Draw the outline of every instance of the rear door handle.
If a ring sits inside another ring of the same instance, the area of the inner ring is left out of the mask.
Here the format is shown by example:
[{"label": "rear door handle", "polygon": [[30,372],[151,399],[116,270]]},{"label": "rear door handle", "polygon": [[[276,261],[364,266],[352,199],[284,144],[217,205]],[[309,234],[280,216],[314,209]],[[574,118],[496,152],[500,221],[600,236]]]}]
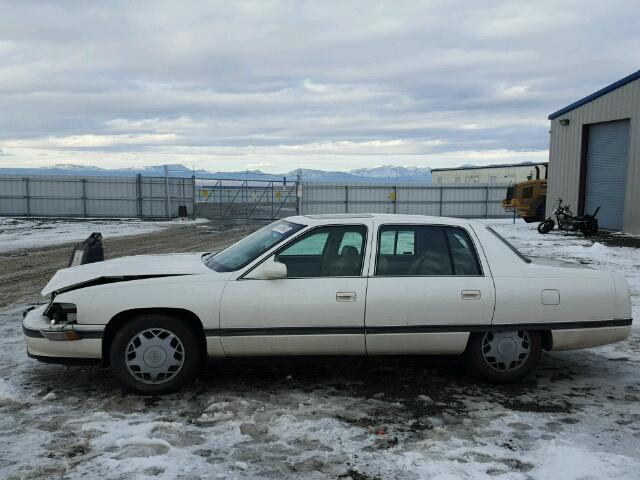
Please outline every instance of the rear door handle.
[{"label": "rear door handle", "polygon": [[355,292],[337,292],[336,295],[336,301],[341,302],[355,302],[357,298],[357,296]]},{"label": "rear door handle", "polygon": [[464,290],[461,292],[461,296],[463,300],[476,300],[481,298],[481,292],[478,290]]}]

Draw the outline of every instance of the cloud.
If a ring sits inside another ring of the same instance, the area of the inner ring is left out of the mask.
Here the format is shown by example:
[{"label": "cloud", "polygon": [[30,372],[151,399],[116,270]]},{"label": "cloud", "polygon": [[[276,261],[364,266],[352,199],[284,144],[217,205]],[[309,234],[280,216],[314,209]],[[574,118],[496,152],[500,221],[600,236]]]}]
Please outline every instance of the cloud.
[{"label": "cloud", "polygon": [[625,3],[613,8],[601,2],[504,1],[470,2],[436,0],[428,2],[290,2],[286,1],[190,2],[188,7],[176,2],[131,3],[124,0],[106,3],[77,3],[34,1],[4,4],[0,45],[0,146],[6,155],[2,163],[26,164],[43,161],[59,163],[90,162],[102,166],[171,162],[234,171],[255,164],[284,171],[302,167],[346,169],[396,162],[435,167],[459,163],[510,162],[528,158],[543,159],[548,145],[548,114],[637,69],[640,62],[640,39],[635,20],[640,13],[640,3]]},{"label": "cloud", "polygon": [[115,135],[102,135],[86,134],[84,135],[74,135],[62,137],[50,137],[42,139],[32,139],[16,140],[3,142],[4,147],[11,149],[14,148],[18,149],[22,148],[62,150],[94,149],[107,148],[129,145],[152,145],[161,143],[174,142],[178,137],[174,134],[137,134]]}]

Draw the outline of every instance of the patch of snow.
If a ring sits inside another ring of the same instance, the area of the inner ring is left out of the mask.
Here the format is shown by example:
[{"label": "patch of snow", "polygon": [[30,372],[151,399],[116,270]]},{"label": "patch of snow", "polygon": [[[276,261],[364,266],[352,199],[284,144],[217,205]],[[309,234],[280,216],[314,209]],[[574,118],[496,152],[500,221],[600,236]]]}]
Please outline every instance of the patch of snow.
[{"label": "patch of snow", "polygon": [[19,395],[16,388],[11,385],[4,379],[0,378],[0,407],[12,406],[16,406],[21,404],[19,399]]},{"label": "patch of snow", "polygon": [[44,401],[51,401],[56,400],[57,397],[55,393],[53,392],[49,392],[49,393],[45,395],[42,399]]}]

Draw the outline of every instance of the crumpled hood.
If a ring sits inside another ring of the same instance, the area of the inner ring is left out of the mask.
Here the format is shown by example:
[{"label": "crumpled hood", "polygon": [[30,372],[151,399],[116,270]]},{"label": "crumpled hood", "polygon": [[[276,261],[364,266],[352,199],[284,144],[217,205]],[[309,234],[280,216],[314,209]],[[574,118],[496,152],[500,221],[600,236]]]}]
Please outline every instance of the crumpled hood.
[{"label": "crumpled hood", "polygon": [[66,290],[86,284],[91,284],[101,279],[120,279],[125,280],[129,279],[159,277],[163,276],[203,274],[212,272],[202,261],[203,253],[190,253],[186,254],[146,255],[124,257],[62,269],[57,271],[42,291],[42,296],[61,290]]}]

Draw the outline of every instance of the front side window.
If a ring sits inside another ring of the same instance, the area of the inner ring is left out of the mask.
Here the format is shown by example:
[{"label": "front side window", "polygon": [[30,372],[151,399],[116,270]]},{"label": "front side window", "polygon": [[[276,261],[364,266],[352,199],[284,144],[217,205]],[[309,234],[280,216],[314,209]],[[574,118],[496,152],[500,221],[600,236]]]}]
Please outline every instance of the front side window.
[{"label": "front side window", "polygon": [[305,226],[281,220],[266,226],[246,237],[222,251],[216,254],[205,258],[205,262],[208,267],[218,272],[224,272],[235,271],[247,265],[252,261],[265,252],[303,228]]},{"label": "front side window", "polygon": [[287,278],[329,277],[348,276],[361,276],[362,270],[366,238],[366,227],[362,225],[350,225],[346,226],[336,226],[322,227],[315,229],[295,240],[275,254],[275,260],[287,265]]},{"label": "front side window", "polygon": [[376,266],[376,276],[446,276],[459,275],[474,276],[482,274],[476,253],[470,238],[466,231],[460,227],[437,226],[424,226],[391,225],[379,227],[379,245]]}]

